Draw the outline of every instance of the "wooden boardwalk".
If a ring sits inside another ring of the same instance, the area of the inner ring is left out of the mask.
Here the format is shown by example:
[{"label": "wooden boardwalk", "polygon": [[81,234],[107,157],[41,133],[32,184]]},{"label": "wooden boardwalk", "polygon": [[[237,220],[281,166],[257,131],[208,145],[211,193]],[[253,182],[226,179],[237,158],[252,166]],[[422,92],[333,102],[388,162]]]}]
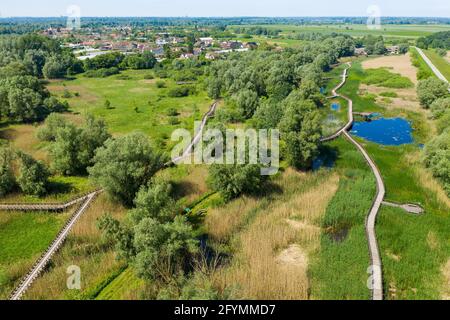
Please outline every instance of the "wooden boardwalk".
[{"label": "wooden boardwalk", "polygon": [[77,221],[90,205],[95,198],[101,191],[94,191],[94,192],[80,199],[83,199],[81,204],[71,217],[45,252],[36,262],[31,269],[16,288],[11,295],[10,300],[19,300],[37,277],[38,277],[51,259],[61,246],[69,234],[71,230]]},{"label": "wooden boardwalk", "polygon": [[332,92],[335,97],[340,97],[344,99],[348,102],[349,110],[348,109],[349,120],[346,125],[333,135],[321,139],[322,142],[334,140],[343,134],[362,154],[370,167],[376,179],[377,187],[377,193],[366,220],[366,224],[365,224],[371,261],[371,265],[369,270],[371,277],[370,285],[372,293],[372,300],[383,300],[383,294],[382,265],[375,229],[377,217],[385,196],[385,186],[380,172],[376,165],[367,152],[348,132],[353,125],[354,120],[353,105],[353,101],[349,98],[343,95],[338,94],[337,91],[346,83],[348,71],[351,67],[350,62],[344,72],[342,81]]}]

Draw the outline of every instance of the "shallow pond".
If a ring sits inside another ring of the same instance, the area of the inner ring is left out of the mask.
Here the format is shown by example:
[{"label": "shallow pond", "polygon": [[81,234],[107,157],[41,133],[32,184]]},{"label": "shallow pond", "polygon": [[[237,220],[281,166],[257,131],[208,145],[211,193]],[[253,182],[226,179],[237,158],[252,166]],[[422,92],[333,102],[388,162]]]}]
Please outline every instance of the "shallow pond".
[{"label": "shallow pond", "polygon": [[412,134],[413,129],[410,122],[403,118],[381,118],[371,121],[355,122],[352,129],[351,134],[360,137],[369,141],[384,145],[395,146],[413,143],[414,140]]},{"label": "shallow pond", "polygon": [[331,106],[331,110],[336,111],[340,111],[341,107],[339,103],[332,103]]}]

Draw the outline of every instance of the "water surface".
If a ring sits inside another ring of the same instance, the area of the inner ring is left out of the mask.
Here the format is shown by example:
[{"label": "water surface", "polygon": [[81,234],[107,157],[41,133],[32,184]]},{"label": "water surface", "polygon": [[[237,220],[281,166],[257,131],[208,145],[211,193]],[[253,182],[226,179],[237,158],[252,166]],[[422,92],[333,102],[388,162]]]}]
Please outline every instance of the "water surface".
[{"label": "water surface", "polygon": [[414,142],[412,134],[413,130],[409,121],[403,118],[380,118],[376,120],[356,122],[354,124],[351,133],[352,134],[372,142],[384,145],[393,146],[397,146],[406,144],[410,144]]}]

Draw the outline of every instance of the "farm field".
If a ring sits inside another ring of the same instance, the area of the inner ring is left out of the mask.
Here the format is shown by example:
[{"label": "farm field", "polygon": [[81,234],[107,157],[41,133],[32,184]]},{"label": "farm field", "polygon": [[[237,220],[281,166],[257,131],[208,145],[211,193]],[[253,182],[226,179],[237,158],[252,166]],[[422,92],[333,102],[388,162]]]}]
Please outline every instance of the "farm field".
[{"label": "farm field", "polygon": [[[309,32],[330,33],[335,32],[348,34],[352,36],[362,36],[370,34],[377,36],[381,35],[386,37],[395,38],[416,38],[434,33],[435,32],[446,31],[450,30],[450,27],[446,25],[395,25],[383,24],[381,30],[369,30],[366,24],[342,24],[332,25],[334,24],[326,25],[281,25],[274,24],[270,25],[260,25],[258,26],[274,30],[282,30],[282,35],[287,35],[294,32]],[[239,27],[246,27],[246,25],[239,25]],[[238,27],[236,26],[229,26],[229,28]],[[253,27],[258,25],[250,25]]]}]

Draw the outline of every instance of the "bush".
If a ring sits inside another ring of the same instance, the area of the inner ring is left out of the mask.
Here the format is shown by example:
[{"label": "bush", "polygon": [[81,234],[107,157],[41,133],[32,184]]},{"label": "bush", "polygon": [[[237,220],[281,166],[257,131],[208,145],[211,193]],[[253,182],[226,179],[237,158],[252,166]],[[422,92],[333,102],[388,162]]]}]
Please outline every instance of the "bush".
[{"label": "bush", "polygon": [[441,180],[447,193],[450,195],[450,131],[447,130],[439,136],[433,139],[430,143],[426,145],[425,150],[425,165],[433,171],[433,175]]},{"label": "bush", "polygon": [[394,92],[383,92],[379,94],[381,95],[379,96],[393,98],[397,98],[398,96],[398,94]]},{"label": "bush", "polygon": [[144,74],[144,79],[149,80],[151,80],[155,78],[153,74],[146,74],[145,76]]},{"label": "bush", "polygon": [[213,190],[221,193],[222,197],[227,201],[237,197],[242,194],[250,194],[261,190],[263,183],[268,177],[261,175],[260,166],[251,164],[243,165],[222,165],[216,164],[211,166],[209,170],[208,183]]},{"label": "bush", "polygon": [[156,82],[156,87],[159,88],[166,88],[166,83],[167,82],[163,81],[160,80]]},{"label": "bush", "polygon": [[85,76],[89,78],[103,78],[108,77],[112,75],[118,74],[121,72],[120,71],[117,67],[114,67],[110,68],[104,68],[96,70],[90,70],[85,73]]},{"label": "bush", "polygon": [[0,150],[0,196],[4,196],[13,190],[15,184],[15,180],[13,171],[12,167],[13,153],[9,148],[5,147],[1,147]]},{"label": "bush", "polygon": [[195,94],[195,88],[188,86],[179,86],[181,87],[176,87],[169,90],[168,95],[170,97],[185,97],[190,95],[191,94]]},{"label": "bush", "polygon": [[178,116],[179,113],[178,112],[176,108],[169,108],[167,111],[167,115],[170,116]]},{"label": "bush", "polygon": [[51,113],[47,118],[44,123],[44,125],[37,130],[37,138],[43,141],[55,141],[57,132],[59,129],[64,128],[67,124],[67,122],[63,116],[59,114],[55,113]]},{"label": "bush", "polygon": [[417,88],[417,92],[419,100],[421,104],[424,108],[428,109],[434,101],[440,98],[448,96],[448,84],[436,78],[427,78],[429,79],[419,81]]},{"label": "bush", "polygon": [[40,161],[35,160],[30,156],[19,151],[18,155],[21,161],[20,174],[17,180],[19,186],[24,193],[29,195],[40,196],[44,195],[47,191],[48,185],[48,178],[50,177],[50,173],[44,163]]},{"label": "bush", "polygon": [[438,119],[443,116],[446,111],[449,110],[450,110],[450,98],[440,98],[436,100],[431,104],[430,108],[434,119]]}]

